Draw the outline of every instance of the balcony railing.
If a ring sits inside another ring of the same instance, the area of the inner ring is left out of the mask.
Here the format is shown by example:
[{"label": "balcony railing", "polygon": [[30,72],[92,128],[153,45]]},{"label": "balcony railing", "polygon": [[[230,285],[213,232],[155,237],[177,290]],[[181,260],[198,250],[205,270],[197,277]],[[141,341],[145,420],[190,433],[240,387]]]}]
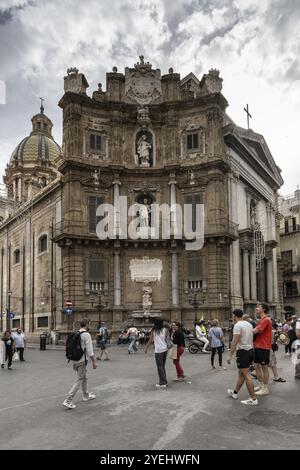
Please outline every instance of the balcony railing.
[{"label": "balcony railing", "polygon": [[284,228],[280,228],[280,235],[286,234],[290,234],[300,232],[300,224],[296,224],[296,225],[293,229],[293,227],[290,228],[289,226],[289,230],[287,230]]}]

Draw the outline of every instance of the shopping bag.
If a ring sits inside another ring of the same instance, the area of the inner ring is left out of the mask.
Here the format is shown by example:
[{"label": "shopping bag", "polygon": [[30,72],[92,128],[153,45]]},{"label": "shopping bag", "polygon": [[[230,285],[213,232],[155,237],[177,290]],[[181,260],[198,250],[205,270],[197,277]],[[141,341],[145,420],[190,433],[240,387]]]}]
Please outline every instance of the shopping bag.
[{"label": "shopping bag", "polygon": [[168,351],[168,357],[173,360],[176,359],[177,359],[177,345],[174,345],[173,343],[172,349],[171,347]]},{"label": "shopping bag", "polygon": [[14,362],[18,362],[20,360],[19,355],[19,354],[16,350],[13,355],[12,360]]}]

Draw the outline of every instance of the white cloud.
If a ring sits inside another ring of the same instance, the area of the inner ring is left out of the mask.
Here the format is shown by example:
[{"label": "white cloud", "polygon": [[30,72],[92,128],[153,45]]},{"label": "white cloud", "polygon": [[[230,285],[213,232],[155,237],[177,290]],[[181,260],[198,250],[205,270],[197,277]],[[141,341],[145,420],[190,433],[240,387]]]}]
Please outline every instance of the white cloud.
[{"label": "white cloud", "polygon": [[300,39],[300,3],[296,0],[176,0],[113,0],[109,2],[96,0],[81,1],[77,0],[40,0],[36,1],[0,0],[0,47],[1,65],[0,80],[6,80],[8,104],[4,107],[0,105],[0,150],[1,162],[7,161],[9,154],[21,138],[30,131],[30,117],[37,111],[39,95],[46,96],[46,111],[55,123],[55,136],[60,139],[61,113],[56,105],[63,92],[63,77],[68,67],[75,66],[84,72],[90,84],[90,92],[96,89],[98,81],[105,82],[105,74],[116,64],[120,71],[136,62],[138,54],[142,54],[164,73],[171,66],[183,76],[191,71],[200,76],[212,67],[220,68],[224,83],[224,94],[230,105],[228,112],[238,124],[245,125],[244,106],[248,102],[253,114],[252,126],[256,131],[264,134],[276,161],[283,169],[286,182],[284,190],[291,192],[300,182],[298,159],[297,125],[299,121]]}]

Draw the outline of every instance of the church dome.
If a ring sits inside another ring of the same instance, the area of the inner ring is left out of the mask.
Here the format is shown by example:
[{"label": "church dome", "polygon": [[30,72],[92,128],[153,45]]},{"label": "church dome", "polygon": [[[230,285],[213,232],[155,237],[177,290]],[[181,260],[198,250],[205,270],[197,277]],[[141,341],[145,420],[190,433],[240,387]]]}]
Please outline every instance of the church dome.
[{"label": "church dome", "polygon": [[10,164],[17,162],[37,162],[35,163],[48,162],[55,163],[62,153],[61,147],[55,142],[52,136],[52,122],[44,113],[44,109],[42,104],[39,114],[32,117],[32,131],[30,135],[26,137],[21,141],[13,152],[10,159]]},{"label": "church dome", "polygon": [[41,133],[36,133],[36,134],[25,137],[19,144],[14,151],[11,156],[10,163],[14,161],[31,161],[35,160],[40,161],[48,161],[55,162],[61,155],[62,151],[59,145],[51,138]]}]

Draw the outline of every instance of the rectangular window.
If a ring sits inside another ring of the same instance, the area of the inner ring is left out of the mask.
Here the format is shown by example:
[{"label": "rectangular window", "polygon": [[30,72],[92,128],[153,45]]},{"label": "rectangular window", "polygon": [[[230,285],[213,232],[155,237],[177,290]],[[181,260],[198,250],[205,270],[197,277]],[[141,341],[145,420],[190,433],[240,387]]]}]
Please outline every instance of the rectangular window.
[{"label": "rectangular window", "polygon": [[297,281],[286,281],[284,284],[285,297],[289,297],[298,296],[298,292]]},{"label": "rectangular window", "polygon": [[201,204],[201,195],[199,194],[194,194],[190,195],[186,195],[184,199],[184,204],[188,204],[192,206],[192,230],[195,231],[196,229],[196,208],[197,204]]},{"label": "rectangular window", "polygon": [[12,328],[20,328],[21,324],[21,320],[19,319],[13,319],[12,322]]},{"label": "rectangular window", "polygon": [[199,257],[195,257],[193,258],[188,258],[187,261],[187,287],[190,289],[201,289],[203,286],[203,258]]},{"label": "rectangular window", "polygon": [[292,250],[288,250],[290,251],[285,251],[281,252],[281,257],[283,265],[284,271],[291,271],[292,269],[293,263]]},{"label": "rectangular window", "polygon": [[187,134],[187,149],[190,150],[198,150],[199,148],[199,134],[198,132],[196,133],[191,133]]},{"label": "rectangular window", "polygon": [[106,261],[102,259],[88,259],[86,262],[86,290],[91,292],[95,292],[104,291],[106,284]]},{"label": "rectangular window", "polygon": [[90,134],[90,150],[97,151],[101,151],[102,147],[102,142],[101,135],[94,134]]},{"label": "rectangular window", "polygon": [[40,327],[48,327],[48,317],[46,316],[42,316],[44,317],[38,317],[37,320],[37,325],[38,329]]},{"label": "rectangular window", "polygon": [[96,213],[98,206],[104,203],[104,201],[103,197],[93,196],[89,196],[88,199],[88,219],[89,231],[95,233],[96,231],[96,227],[98,223],[103,217],[99,216],[96,216]]}]

